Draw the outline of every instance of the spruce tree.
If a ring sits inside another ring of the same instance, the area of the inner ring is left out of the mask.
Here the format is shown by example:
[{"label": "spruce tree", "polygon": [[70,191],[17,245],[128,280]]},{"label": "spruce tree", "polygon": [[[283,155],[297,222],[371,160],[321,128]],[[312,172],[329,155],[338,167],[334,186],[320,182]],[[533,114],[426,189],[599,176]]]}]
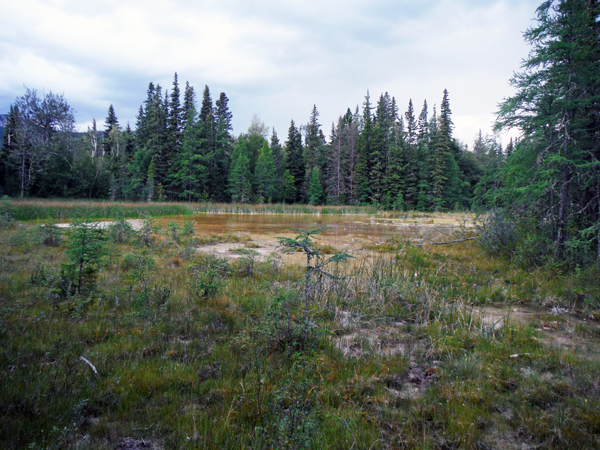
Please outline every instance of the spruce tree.
[{"label": "spruce tree", "polygon": [[370,177],[371,169],[373,126],[372,116],[371,112],[372,108],[370,101],[370,95],[368,91],[363,106],[362,124],[363,126],[358,138],[357,150],[358,156],[357,158],[355,183],[356,191],[355,197],[358,202],[365,204],[369,202],[371,197]]},{"label": "spruce tree", "polygon": [[309,204],[314,205],[321,205],[323,201],[324,197],[324,193],[321,181],[320,172],[319,167],[314,167],[312,171],[310,186],[308,194],[309,200]]},{"label": "spruce tree", "polygon": [[229,100],[225,93],[221,92],[218,100],[216,101],[214,114],[215,120],[216,133],[213,163],[211,167],[211,197],[216,201],[224,201],[228,200],[229,196],[227,191],[224,187],[226,186],[231,163],[233,143],[233,139],[231,134],[233,117],[228,105]]},{"label": "spruce tree", "polygon": [[[600,249],[600,203],[597,189],[599,172],[595,169],[598,159],[600,120],[597,113],[600,94],[600,72],[596,63],[600,58],[600,7],[596,1],[580,0],[545,1],[537,10],[537,24],[525,33],[525,39],[533,47],[529,57],[523,64],[523,71],[516,74],[511,81],[518,93],[502,102],[498,117],[497,127],[517,127],[523,132],[523,138],[510,159],[511,164],[507,169],[508,187],[518,195],[511,194],[510,211],[522,219],[531,217],[545,225],[534,232],[551,234],[554,242],[554,259],[564,261],[568,249],[579,248],[571,254],[574,259],[581,259],[582,255],[590,254],[597,241]],[[523,161],[535,161],[534,171],[522,168]]]},{"label": "spruce tree", "polygon": [[414,113],[414,109],[412,99],[409,99],[408,109],[405,113],[405,118],[406,140],[408,144],[414,147],[417,143],[418,132],[422,131],[418,128]]},{"label": "spruce tree", "polygon": [[273,128],[273,130],[270,142],[270,147],[275,167],[275,192],[273,198],[273,202],[284,201],[284,196],[283,192],[284,184],[284,174],[285,170],[284,165],[284,153],[279,141],[276,131]]},{"label": "spruce tree", "polygon": [[276,193],[275,190],[275,182],[276,178],[275,167],[271,150],[266,140],[265,139],[264,144],[259,153],[258,161],[257,162],[255,176],[257,188],[257,196],[260,201],[267,201],[271,202]]},{"label": "spruce tree", "polygon": [[[285,169],[294,180],[294,185],[295,197],[293,202],[297,202],[301,201],[302,195],[302,187],[304,183],[305,173],[305,164],[303,154],[302,137],[300,131],[296,127],[294,122],[292,119],[288,133],[288,138],[286,142],[286,150],[284,164]],[[286,184],[290,178],[284,180]],[[291,190],[288,189],[287,193],[290,194]],[[289,201],[287,197],[285,201]]]},{"label": "spruce tree", "polygon": [[167,125],[166,140],[165,144],[166,148],[167,173],[171,171],[173,166],[178,159],[180,154],[182,145],[183,117],[183,110],[180,101],[180,92],[177,73],[174,74],[173,88],[170,96],[168,114],[166,119]]},{"label": "spruce tree", "polygon": [[252,190],[250,164],[248,154],[248,148],[245,139],[239,139],[232,156],[232,166],[229,175],[229,189],[233,203],[234,202],[246,203],[251,201],[252,197]]}]

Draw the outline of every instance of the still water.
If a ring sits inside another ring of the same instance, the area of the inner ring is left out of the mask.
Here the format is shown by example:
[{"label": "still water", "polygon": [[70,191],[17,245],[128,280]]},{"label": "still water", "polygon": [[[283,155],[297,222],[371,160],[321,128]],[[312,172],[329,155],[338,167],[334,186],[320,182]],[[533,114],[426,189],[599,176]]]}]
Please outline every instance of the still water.
[{"label": "still water", "polygon": [[345,244],[350,245],[350,243],[373,244],[384,242],[393,237],[419,240],[424,239],[440,238],[446,234],[450,234],[460,226],[462,217],[458,216],[445,215],[441,217],[421,219],[391,219],[362,215],[318,215],[257,214],[253,215],[243,214],[200,214],[196,216],[161,219],[160,224],[166,224],[170,219],[177,222],[194,221],[196,234],[219,234],[224,232],[248,234],[253,237],[271,239],[277,236],[291,236],[295,235],[294,229],[301,229],[305,230],[326,227],[319,235],[324,242],[335,244]]}]

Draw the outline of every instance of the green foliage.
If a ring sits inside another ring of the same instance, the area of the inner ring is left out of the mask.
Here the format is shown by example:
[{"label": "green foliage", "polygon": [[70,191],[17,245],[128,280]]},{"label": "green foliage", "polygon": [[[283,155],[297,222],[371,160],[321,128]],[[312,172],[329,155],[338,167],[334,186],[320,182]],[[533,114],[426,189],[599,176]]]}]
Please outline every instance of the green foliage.
[{"label": "green foliage", "polygon": [[44,224],[39,227],[40,238],[43,245],[52,247],[60,245],[62,242],[62,232],[50,219]]},{"label": "green foliage", "polygon": [[251,178],[250,161],[248,152],[249,150],[245,140],[240,139],[237,146],[235,147],[232,159],[232,169],[229,178],[229,190],[231,197],[234,202],[247,203],[251,201],[252,187]]},{"label": "green foliage", "polygon": [[[599,26],[600,9],[597,4],[579,0],[566,0],[558,2],[545,2],[537,9],[536,24],[525,33],[525,39],[533,48],[521,71],[510,80],[517,93],[503,102],[498,113],[496,128],[519,128],[524,136],[516,145],[502,172],[504,187],[496,197],[512,216],[513,221],[521,223],[536,235],[535,241],[545,241],[545,247],[554,249],[554,260],[572,267],[595,260],[600,264],[600,233],[592,239],[581,234],[595,225],[600,214],[598,156],[598,143],[597,138],[600,122],[593,113],[600,97],[599,83],[600,77],[596,64],[600,53]],[[536,222],[540,224],[534,228],[527,225]]]},{"label": "green foliage", "polygon": [[63,276],[72,283],[72,294],[87,293],[94,289],[98,273],[106,254],[106,240],[105,231],[96,223],[89,221],[80,222],[76,220],[72,223],[68,233],[68,241],[66,247],[66,252],[68,256],[68,262],[62,265],[62,270]]},{"label": "green foliage", "polygon": [[485,251],[493,255],[502,255],[508,257],[513,254],[520,239],[515,224],[510,222],[505,216],[504,211],[497,209],[489,212],[483,217],[479,217],[480,225],[478,225],[479,235],[477,241],[479,246]]},{"label": "green foliage", "polygon": [[312,171],[311,179],[310,184],[310,188],[308,193],[310,205],[322,205],[324,198],[324,193],[321,180],[319,169],[317,166]]},{"label": "green foliage", "polygon": [[[277,238],[280,248],[286,253],[301,251],[306,255],[307,260],[306,265],[304,294],[305,298],[305,315],[304,319],[305,325],[305,341],[308,341],[309,317],[309,309],[311,294],[311,278],[314,274],[319,278],[314,282],[319,284],[323,276],[324,277],[337,281],[341,280],[323,269],[330,264],[346,263],[352,257],[344,252],[339,252],[328,258],[325,257],[323,252],[315,244],[316,235],[327,228],[323,227],[310,230],[305,230],[295,229],[299,234],[294,238],[289,238],[281,237]],[[315,260],[313,265],[310,264]]]},{"label": "green foliage", "polygon": [[121,215],[109,225],[108,230],[108,235],[111,240],[116,243],[122,243],[129,242],[135,234],[135,233],[131,225],[125,218],[123,215]]},{"label": "green foliage", "polygon": [[231,275],[233,270],[228,260],[211,254],[202,254],[197,262],[191,266],[190,270],[192,278],[191,285],[192,291],[197,298],[204,299],[216,296],[221,287],[225,285],[227,277]]},{"label": "green foliage", "polygon": [[153,220],[148,217],[143,221],[143,224],[139,231],[137,235],[139,244],[148,247],[152,247],[155,245],[153,239],[153,235],[157,233],[157,228],[154,224]]},{"label": "green foliage", "polygon": [[255,176],[257,188],[257,197],[263,200],[258,202],[261,203],[266,200],[270,202],[277,194],[275,189],[276,175],[276,169],[271,150],[266,140],[265,140],[262,148],[260,149],[256,167]]},{"label": "green foliage", "polygon": [[0,203],[0,228],[10,228],[13,224],[15,220],[14,215],[14,211],[12,203],[10,199],[6,197],[3,197]]}]

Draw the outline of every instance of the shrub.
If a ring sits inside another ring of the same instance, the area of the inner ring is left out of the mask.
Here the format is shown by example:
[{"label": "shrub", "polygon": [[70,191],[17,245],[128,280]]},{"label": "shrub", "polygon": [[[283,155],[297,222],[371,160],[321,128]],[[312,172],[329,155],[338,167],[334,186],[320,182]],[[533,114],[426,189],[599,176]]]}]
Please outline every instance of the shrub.
[{"label": "shrub", "polygon": [[494,209],[487,214],[484,218],[480,218],[482,225],[476,226],[480,232],[477,242],[483,250],[493,255],[499,255],[510,256],[514,252],[519,241],[519,235],[515,224],[507,220],[503,210],[499,209]]},{"label": "shrub", "polygon": [[228,260],[212,254],[203,254],[198,262],[191,267],[192,280],[191,284],[191,288],[194,294],[200,298],[207,298],[214,297],[225,282],[225,280],[232,272],[232,268]]},{"label": "shrub", "polygon": [[128,242],[133,237],[135,233],[130,223],[126,220],[124,216],[119,216],[108,228],[108,234],[110,238],[113,242],[119,243],[123,243]]}]

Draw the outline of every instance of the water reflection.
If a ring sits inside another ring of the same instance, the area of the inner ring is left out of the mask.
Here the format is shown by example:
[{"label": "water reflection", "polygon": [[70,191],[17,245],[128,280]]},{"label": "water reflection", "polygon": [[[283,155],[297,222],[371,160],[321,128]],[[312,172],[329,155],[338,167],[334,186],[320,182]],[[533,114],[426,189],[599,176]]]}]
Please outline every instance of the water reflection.
[{"label": "water reflection", "polygon": [[384,242],[391,237],[399,237],[411,239],[430,239],[441,236],[445,233],[450,234],[461,225],[460,218],[448,216],[436,221],[441,223],[434,223],[434,219],[422,220],[415,220],[389,219],[359,215],[290,215],[260,214],[253,215],[241,214],[200,214],[193,216],[161,219],[164,225],[170,220],[182,223],[186,221],[194,221],[196,234],[219,234],[224,232],[239,233],[246,233],[253,237],[272,238],[276,236],[291,236],[295,235],[294,229],[311,229],[323,227],[328,228],[320,233],[321,239],[327,243],[342,245],[352,245],[352,243],[373,244]]}]

